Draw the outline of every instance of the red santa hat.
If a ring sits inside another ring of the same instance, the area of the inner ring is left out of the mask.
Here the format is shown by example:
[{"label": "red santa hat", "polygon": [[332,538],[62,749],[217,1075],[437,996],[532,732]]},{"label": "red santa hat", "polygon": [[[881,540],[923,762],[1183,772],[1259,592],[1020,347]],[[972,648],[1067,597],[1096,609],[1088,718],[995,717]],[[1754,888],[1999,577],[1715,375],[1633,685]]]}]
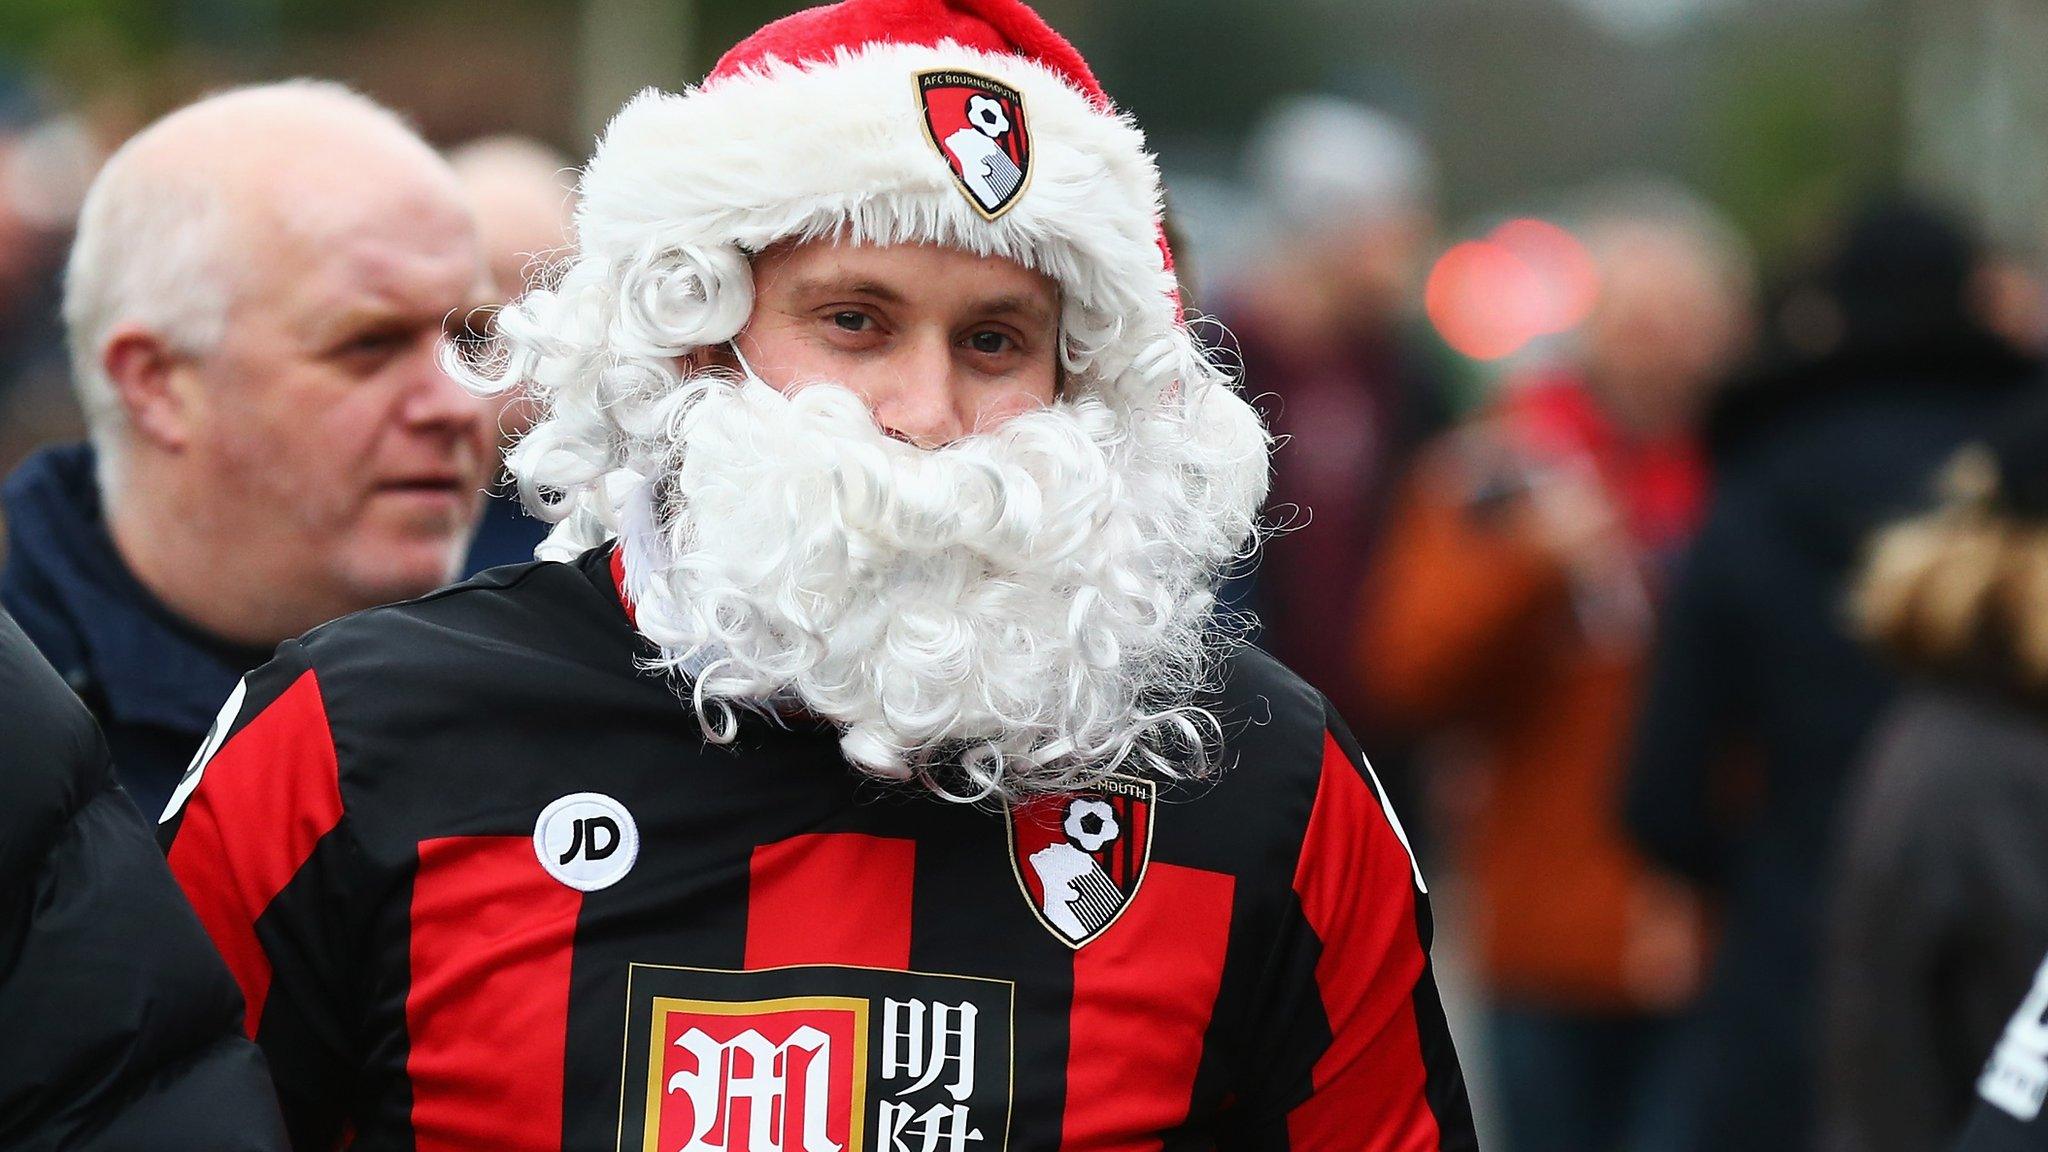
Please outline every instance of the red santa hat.
[{"label": "red santa hat", "polygon": [[1049,275],[1061,285],[1069,362],[1106,382],[1164,353],[1179,321],[1171,259],[1159,237],[1160,185],[1157,167],[1134,123],[1115,109],[1077,51],[1019,0],[845,0],[772,22],[725,54],[703,83],[678,95],[649,89],[630,101],[609,125],[583,177],[577,227],[583,256],[624,262],[663,248],[726,265],[719,250],[752,254],[784,240],[836,237],[858,243],[929,243],[1008,258]]}]

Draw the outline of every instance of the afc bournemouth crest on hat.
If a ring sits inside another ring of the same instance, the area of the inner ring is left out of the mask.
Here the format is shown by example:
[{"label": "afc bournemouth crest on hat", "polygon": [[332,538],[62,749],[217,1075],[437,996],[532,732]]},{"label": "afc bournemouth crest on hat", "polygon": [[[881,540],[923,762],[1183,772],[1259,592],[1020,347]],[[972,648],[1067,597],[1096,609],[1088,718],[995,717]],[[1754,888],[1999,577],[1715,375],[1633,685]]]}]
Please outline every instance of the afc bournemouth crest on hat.
[{"label": "afc bournemouth crest on hat", "polygon": [[947,162],[961,190],[984,218],[993,221],[1015,206],[1029,182],[1032,170],[1032,150],[1022,97],[1016,89],[978,74],[952,70],[923,71],[915,78],[928,139]]},{"label": "afc bournemouth crest on hat", "polygon": [[1056,937],[1077,949],[1100,935],[1122,914],[1136,894],[1149,861],[1155,791],[1153,783],[1116,775],[1095,788],[1075,793],[1033,798],[1006,806],[1013,870],[1035,914]]}]

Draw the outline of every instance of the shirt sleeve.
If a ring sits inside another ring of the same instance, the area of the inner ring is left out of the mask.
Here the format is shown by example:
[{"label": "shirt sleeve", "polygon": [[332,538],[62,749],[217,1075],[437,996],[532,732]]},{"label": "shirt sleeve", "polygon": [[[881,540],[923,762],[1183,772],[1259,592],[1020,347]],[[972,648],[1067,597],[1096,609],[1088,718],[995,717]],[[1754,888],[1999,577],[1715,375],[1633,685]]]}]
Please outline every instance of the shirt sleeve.
[{"label": "shirt sleeve", "polygon": [[1427,893],[1403,831],[1370,768],[1342,724],[1328,708],[1319,781],[1293,880],[1298,918],[1279,943],[1269,967],[1273,986],[1268,997],[1270,1032],[1254,1055],[1255,1081],[1240,1134],[1224,1146],[1321,1152],[1459,1152],[1477,1147],[1463,1075],[1443,1013],[1429,957],[1431,925]]},{"label": "shirt sleeve", "polygon": [[351,988],[356,935],[344,923],[349,900],[348,853],[336,753],[317,675],[296,643],[287,643],[272,662],[250,674],[230,697],[163,815],[158,831],[173,874],[234,976],[246,1005],[245,1025],[269,1060],[295,1148],[331,1150],[341,1134],[356,1063],[346,990]]}]

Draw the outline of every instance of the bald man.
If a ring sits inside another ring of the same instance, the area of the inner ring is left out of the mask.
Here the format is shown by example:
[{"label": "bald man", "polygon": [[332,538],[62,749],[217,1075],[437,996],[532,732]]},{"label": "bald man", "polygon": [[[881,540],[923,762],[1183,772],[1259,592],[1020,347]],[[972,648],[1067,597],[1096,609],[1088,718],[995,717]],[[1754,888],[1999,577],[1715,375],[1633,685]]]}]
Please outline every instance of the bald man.
[{"label": "bald man", "polygon": [[205,734],[219,703],[277,642],[356,609],[423,594],[458,572],[496,457],[490,405],[463,392],[440,368],[439,345],[490,298],[489,278],[462,187],[447,163],[388,110],[335,84],[299,81],[230,91],[184,108],[151,125],[114,154],[89,190],[67,271],[63,315],[91,442],[35,456],[1,489],[10,537],[0,599],[101,720],[122,781],[147,813],[159,812]]},{"label": "bald man", "polygon": [[512,300],[526,292],[533,272],[570,255],[576,166],[565,156],[541,142],[514,134],[478,138],[452,150],[447,157],[463,186],[476,219],[497,298]]},{"label": "bald man", "polygon": [[[504,303],[520,297],[548,266],[571,256],[575,166],[568,158],[536,140],[512,135],[496,135],[471,141],[449,152],[449,159],[465,189],[476,218],[493,285],[494,303]],[[466,575],[501,565],[530,562],[550,526],[526,511],[510,478],[502,475],[492,489],[464,567]],[[518,389],[500,395],[495,424],[506,446],[532,426],[536,411]]]}]

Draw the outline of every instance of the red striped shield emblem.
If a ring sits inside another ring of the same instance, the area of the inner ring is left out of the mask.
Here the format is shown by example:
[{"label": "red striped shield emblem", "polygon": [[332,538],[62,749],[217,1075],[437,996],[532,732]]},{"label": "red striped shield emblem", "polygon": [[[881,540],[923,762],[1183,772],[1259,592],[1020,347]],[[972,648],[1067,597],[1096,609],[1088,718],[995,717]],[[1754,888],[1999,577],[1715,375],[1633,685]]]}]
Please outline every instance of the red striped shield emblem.
[{"label": "red striped shield emblem", "polygon": [[1014,873],[1035,915],[1057,938],[1077,949],[1107,930],[1134,898],[1149,861],[1155,788],[1152,783],[1118,775],[1087,791],[1028,799],[1006,807]]},{"label": "red striped shield emblem", "polygon": [[927,138],[950,168],[958,186],[985,219],[994,220],[1013,208],[1029,183],[1032,170],[1032,147],[1021,94],[1014,88],[978,74],[954,70],[921,72],[916,78]]}]

